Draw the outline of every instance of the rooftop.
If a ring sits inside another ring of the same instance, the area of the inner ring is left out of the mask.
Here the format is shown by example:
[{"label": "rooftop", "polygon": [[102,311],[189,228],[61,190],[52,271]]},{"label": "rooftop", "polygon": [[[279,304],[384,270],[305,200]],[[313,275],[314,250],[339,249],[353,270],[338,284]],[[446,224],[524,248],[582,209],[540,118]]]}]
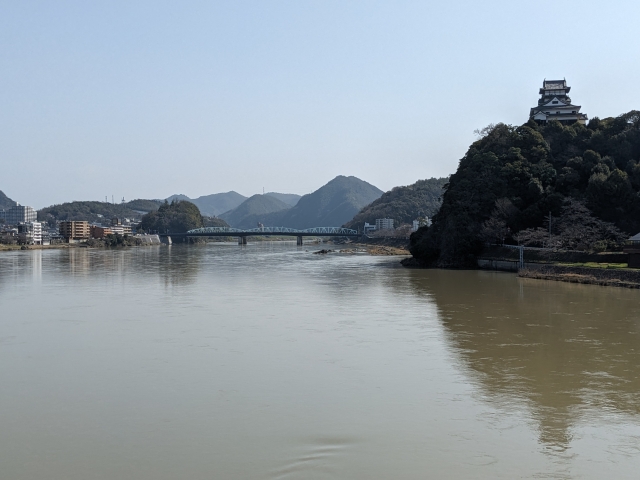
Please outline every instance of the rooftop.
[{"label": "rooftop", "polygon": [[564,80],[544,80],[543,83],[543,88],[546,89],[562,89],[566,88],[566,80],[562,79]]}]

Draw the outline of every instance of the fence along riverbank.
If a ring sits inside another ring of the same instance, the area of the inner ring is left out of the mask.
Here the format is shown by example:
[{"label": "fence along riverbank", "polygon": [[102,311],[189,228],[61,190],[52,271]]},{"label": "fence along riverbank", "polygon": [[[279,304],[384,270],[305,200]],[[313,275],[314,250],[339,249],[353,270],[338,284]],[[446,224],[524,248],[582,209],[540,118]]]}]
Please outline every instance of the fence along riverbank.
[{"label": "fence along riverbank", "polygon": [[640,269],[628,268],[628,254],[616,252],[608,253],[591,253],[572,251],[559,251],[512,246],[490,246],[478,257],[478,267],[482,269],[515,272],[520,277],[609,286],[617,286],[631,288],[640,288]]}]

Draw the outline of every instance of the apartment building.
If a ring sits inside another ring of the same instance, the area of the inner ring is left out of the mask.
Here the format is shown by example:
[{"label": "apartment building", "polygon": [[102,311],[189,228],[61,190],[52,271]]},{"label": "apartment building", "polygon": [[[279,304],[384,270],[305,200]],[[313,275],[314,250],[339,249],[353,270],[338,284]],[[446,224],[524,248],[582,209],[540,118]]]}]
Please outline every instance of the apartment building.
[{"label": "apartment building", "polygon": [[4,218],[6,224],[11,225],[17,225],[21,223],[26,223],[35,222],[37,219],[37,213],[32,207],[16,204],[16,205],[0,213],[0,217]]},{"label": "apartment building", "polygon": [[64,238],[66,242],[70,242],[74,241],[85,240],[90,238],[90,227],[88,221],[62,221],[59,225],[59,231],[60,235]]},{"label": "apartment building", "polygon": [[376,219],[376,230],[393,230],[394,228],[394,219],[382,218],[384,219]]}]

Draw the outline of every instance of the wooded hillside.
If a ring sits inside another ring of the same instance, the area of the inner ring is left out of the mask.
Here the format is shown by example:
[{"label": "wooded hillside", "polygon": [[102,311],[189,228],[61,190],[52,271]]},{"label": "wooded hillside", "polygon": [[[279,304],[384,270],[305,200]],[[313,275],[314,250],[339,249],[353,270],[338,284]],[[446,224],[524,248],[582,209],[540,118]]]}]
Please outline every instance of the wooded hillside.
[{"label": "wooded hillside", "polygon": [[[640,229],[640,112],[633,111],[615,118],[592,119],[587,126],[576,124],[568,126],[555,122],[540,126],[533,122],[517,127],[501,124],[489,127],[482,132],[482,138],[472,144],[446,186],[440,211],[434,216],[432,228],[422,228],[412,236],[411,253],[425,265],[456,266],[473,265],[477,254],[492,231],[503,230],[503,240],[515,244],[518,232],[548,228],[548,216],[551,211],[552,226],[564,223],[553,221],[569,214],[592,218],[600,222],[596,230],[610,233],[612,237],[603,239],[607,245],[621,231],[625,234],[636,234]],[[585,248],[594,248],[593,240]],[[586,207],[586,214],[576,204]]]},{"label": "wooded hillside", "polygon": [[420,180],[412,185],[396,187],[385,193],[379,198],[363,208],[354,218],[345,224],[346,228],[362,229],[365,222],[375,225],[375,220],[379,218],[389,218],[394,219],[396,225],[411,224],[413,220],[425,217],[431,217],[440,209],[443,186],[447,183],[447,178],[431,178],[426,180]]}]

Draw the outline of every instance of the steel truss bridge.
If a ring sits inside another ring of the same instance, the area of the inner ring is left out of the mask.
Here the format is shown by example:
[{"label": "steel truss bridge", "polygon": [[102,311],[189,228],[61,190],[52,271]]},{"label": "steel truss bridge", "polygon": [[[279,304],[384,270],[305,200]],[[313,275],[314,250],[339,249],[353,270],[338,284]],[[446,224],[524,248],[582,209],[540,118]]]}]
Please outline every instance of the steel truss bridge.
[{"label": "steel truss bridge", "polygon": [[190,230],[185,233],[172,233],[160,234],[160,236],[169,237],[238,237],[238,244],[247,244],[246,237],[253,236],[293,236],[297,237],[297,244],[302,246],[302,238],[306,236],[323,237],[331,237],[335,236],[344,237],[359,237],[361,234],[356,230],[339,227],[317,227],[305,229],[296,229],[284,227],[261,227],[250,229],[241,229],[229,227],[207,227]]}]

